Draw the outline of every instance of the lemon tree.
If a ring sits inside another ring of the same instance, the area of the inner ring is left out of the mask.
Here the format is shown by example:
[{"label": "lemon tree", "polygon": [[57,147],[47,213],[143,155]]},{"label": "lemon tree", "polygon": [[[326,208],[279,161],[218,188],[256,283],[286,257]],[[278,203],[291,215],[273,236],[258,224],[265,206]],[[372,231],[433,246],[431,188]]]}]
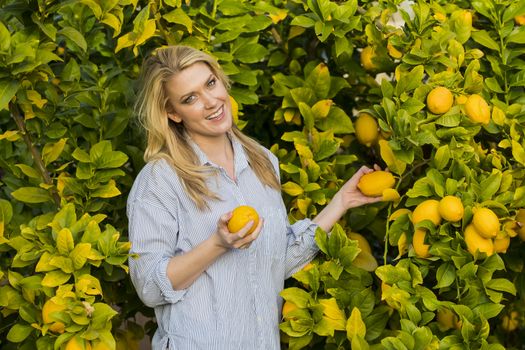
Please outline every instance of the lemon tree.
[{"label": "lemon tree", "polygon": [[[525,312],[523,258],[525,243],[525,63],[525,3],[511,0],[441,1],[219,0],[123,0],[119,1],[7,0],[0,4],[0,322],[0,348],[49,349],[76,347],[135,349],[144,335],[151,336],[155,328],[154,314],[137,299],[126,273],[129,247],[126,236],[125,200],[134,176],[142,166],[143,139],[133,121],[134,85],[142,59],[160,45],[186,44],[214,54],[232,82],[231,96],[237,126],[266,145],[279,159],[283,194],[290,222],[315,216],[360,166],[378,164],[390,172],[370,188],[385,201],[349,211],[330,233],[317,231],[316,239],[321,251],[315,260],[286,281],[284,317],[280,325],[283,349],[494,349],[523,347]],[[147,316],[145,322],[137,322],[137,313]]]}]

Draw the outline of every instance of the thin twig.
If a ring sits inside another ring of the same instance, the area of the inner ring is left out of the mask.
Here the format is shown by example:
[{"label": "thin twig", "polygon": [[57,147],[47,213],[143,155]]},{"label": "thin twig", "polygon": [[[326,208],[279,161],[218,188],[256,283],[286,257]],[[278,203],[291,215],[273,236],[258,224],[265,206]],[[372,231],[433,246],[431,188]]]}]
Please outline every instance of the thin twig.
[{"label": "thin twig", "polygon": [[[41,156],[39,150],[35,147],[27,130],[25,126],[24,119],[17,105],[13,103],[9,103],[9,108],[12,116],[16,123],[18,128],[21,133],[26,144],[32,155],[32,157],[42,178],[47,185],[53,185],[53,181],[50,176],[44,164]],[[52,189],[52,196],[58,209],[60,206],[60,198],[56,192],[56,191]]]}]

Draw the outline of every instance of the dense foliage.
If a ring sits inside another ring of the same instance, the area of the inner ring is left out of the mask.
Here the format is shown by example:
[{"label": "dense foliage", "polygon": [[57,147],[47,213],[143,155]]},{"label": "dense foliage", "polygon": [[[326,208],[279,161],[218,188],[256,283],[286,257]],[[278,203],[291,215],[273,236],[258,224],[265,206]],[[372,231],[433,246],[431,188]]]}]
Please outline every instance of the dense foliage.
[{"label": "dense foliage", "polygon": [[[362,1],[296,0],[185,0],[5,0],[0,3],[0,347],[7,349],[110,348],[136,348],[139,340],[154,329],[153,320],[138,323],[139,315],[153,316],[136,298],[126,273],[129,244],[126,240],[125,199],[136,173],[142,168],[143,138],[133,118],[134,86],[143,57],[161,45],[187,44],[214,54],[233,82],[231,94],[239,104],[238,126],[268,147],[280,158],[282,186],[291,221],[315,215],[361,164],[386,166],[395,176],[395,188],[383,193],[387,201],[350,211],[328,236],[319,231],[316,238],[322,251],[315,261],[290,279],[282,294],[287,308],[281,325],[283,349],[482,349],[523,348],[525,309],[525,277],[523,257],[525,250],[525,55],[525,2],[509,0]],[[477,233],[490,226],[497,227],[485,237]],[[447,205],[437,205],[449,195]]]}]

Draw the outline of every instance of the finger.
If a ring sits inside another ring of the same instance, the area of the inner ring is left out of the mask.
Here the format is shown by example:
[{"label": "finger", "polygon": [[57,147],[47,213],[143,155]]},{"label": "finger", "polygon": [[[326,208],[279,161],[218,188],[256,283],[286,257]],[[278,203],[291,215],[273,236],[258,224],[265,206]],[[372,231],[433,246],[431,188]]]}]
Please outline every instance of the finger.
[{"label": "finger", "polygon": [[258,238],[259,235],[262,230],[263,225],[263,221],[261,218],[256,228],[252,233],[247,235],[244,237],[238,239],[234,244],[235,247],[241,247],[247,244],[251,244],[254,240]]},{"label": "finger", "polygon": [[258,239],[257,238],[259,235],[261,233],[264,222],[264,219],[260,218],[259,222],[256,228],[251,234],[252,240]]},{"label": "finger", "polygon": [[254,225],[254,221],[252,220],[250,220],[242,229],[235,233],[239,238],[242,238],[246,236],[253,226]]},{"label": "finger", "polygon": [[232,216],[232,211],[225,213],[224,214],[220,216],[218,224],[219,227],[226,227],[228,223]]}]

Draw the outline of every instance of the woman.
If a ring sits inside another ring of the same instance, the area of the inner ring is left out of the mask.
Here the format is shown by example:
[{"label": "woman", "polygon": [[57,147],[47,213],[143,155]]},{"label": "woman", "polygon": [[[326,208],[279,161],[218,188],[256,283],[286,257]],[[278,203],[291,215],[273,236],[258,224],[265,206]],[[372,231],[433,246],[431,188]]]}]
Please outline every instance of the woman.
[{"label": "woman", "polygon": [[[147,132],[146,164],[137,177],[128,198],[129,233],[133,253],[139,256],[129,260],[131,277],[138,294],[147,306],[155,308],[158,329],[152,341],[153,349],[221,349],[279,349],[280,295],[285,279],[313,259],[318,251],[314,238],[316,227],[329,231],[347,209],[380,200],[364,196],[355,188],[360,176],[373,170],[363,167],[347,182],[314,220],[305,219],[289,226],[280,190],[278,161],[274,155],[238,130],[233,123],[227,78],[211,56],[189,47],[177,46],[159,49],[144,62],[137,111]],[[249,223],[237,233],[229,233],[227,226],[232,210],[241,204],[254,207],[262,218],[252,234],[246,234],[254,222]]]}]

